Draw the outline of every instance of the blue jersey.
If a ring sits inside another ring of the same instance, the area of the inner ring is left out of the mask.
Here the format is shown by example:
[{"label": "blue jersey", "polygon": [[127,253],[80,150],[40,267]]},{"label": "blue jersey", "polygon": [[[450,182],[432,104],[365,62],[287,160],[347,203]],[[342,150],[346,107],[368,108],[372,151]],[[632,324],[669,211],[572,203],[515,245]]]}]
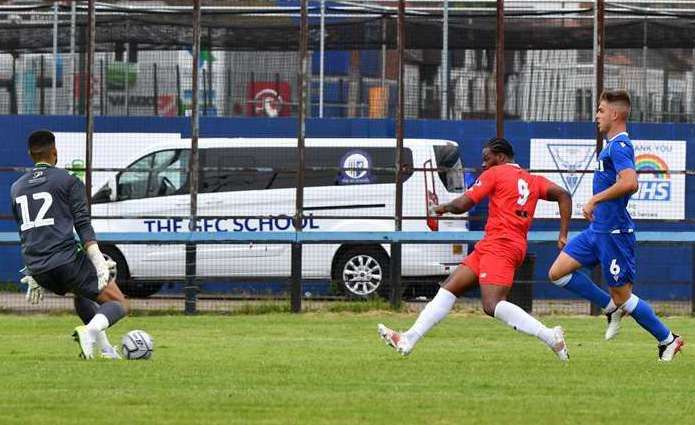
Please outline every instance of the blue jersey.
[{"label": "blue jersey", "polygon": [[[626,132],[622,132],[607,141],[598,158],[598,168],[593,175],[593,195],[599,193],[614,185],[620,172],[626,169],[635,169],[634,148]],[[622,197],[598,203],[594,211],[594,219],[591,223],[590,228],[593,232],[606,233],[630,233],[634,231],[635,227],[631,217],[626,208],[631,195],[627,195]]]}]

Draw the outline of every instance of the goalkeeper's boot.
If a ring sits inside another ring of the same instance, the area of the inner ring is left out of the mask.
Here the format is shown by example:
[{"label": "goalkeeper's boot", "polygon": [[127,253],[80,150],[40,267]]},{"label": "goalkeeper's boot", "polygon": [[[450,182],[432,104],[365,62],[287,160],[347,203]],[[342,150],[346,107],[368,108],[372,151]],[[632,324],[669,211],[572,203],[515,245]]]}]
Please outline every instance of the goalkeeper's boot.
[{"label": "goalkeeper's boot", "polygon": [[94,359],[94,350],[96,343],[97,333],[88,329],[87,326],[79,326],[74,329],[73,336],[74,340],[80,345],[81,352],[79,356],[85,359]]},{"label": "goalkeeper's boot", "polygon": [[98,334],[96,341],[96,346],[100,350],[101,358],[115,360],[119,360],[122,358],[115,347],[111,345],[109,341],[105,331],[103,331]]},{"label": "goalkeeper's boot", "polygon": [[665,345],[659,345],[658,348],[659,356],[659,360],[666,362],[673,360],[676,354],[681,351],[682,348],[685,344],[684,340],[679,336],[673,333],[674,340],[670,343]]},{"label": "goalkeeper's boot", "polygon": [[414,344],[411,344],[404,335],[389,328],[382,324],[378,324],[378,333],[381,338],[386,344],[394,349],[403,356],[408,356],[414,347]]},{"label": "goalkeeper's boot", "polygon": [[569,355],[566,344],[564,335],[564,331],[561,326],[557,326],[552,329],[553,333],[553,345],[549,344],[549,346],[561,361],[565,362],[569,361]]},{"label": "goalkeeper's boot", "polygon": [[122,358],[115,347],[113,346],[105,346],[107,347],[102,347],[101,352],[101,358],[111,360],[121,360]]},{"label": "goalkeeper's boot", "polygon": [[619,307],[609,313],[606,313],[607,321],[607,326],[605,334],[605,340],[609,340],[613,338],[618,335],[620,328],[621,320],[626,314],[622,308]]}]

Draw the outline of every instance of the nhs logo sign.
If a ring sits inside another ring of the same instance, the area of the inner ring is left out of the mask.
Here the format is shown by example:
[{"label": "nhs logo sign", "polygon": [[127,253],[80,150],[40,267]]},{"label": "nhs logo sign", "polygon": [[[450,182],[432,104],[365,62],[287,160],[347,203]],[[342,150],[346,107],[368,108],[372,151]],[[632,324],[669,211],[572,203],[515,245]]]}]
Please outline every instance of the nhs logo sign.
[{"label": "nhs logo sign", "polygon": [[[638,172],[638,191],[630,197],[627,208],[633,219],[650,220],[681,220],[685,218],[685,178],[686,142],[682,140],[640,140],[632,133],[635,156],[635,167]],[[572,195],[573,207],[573,218],[582,219],[581,210],[584,204],[593,194],[592,182],[593,178],[592,171],[597,163],[595,155],[595,139],[536,139],[532,138],[530,145],[530,169],[532,173],[543,175],[567,190]],[[559,212],[556,203],[538,201],[535,217],[558,218]]]},{"label": "nhs logo sign", "polygon": [[671,200],[671,177],[667,162],[660,156],[650,153],[636,154],[635,163],[636,169],[638,172],[638,180],[639,188],[637,193],[633,195],[633,199],[641,201],[661,201],[663,202]]}]

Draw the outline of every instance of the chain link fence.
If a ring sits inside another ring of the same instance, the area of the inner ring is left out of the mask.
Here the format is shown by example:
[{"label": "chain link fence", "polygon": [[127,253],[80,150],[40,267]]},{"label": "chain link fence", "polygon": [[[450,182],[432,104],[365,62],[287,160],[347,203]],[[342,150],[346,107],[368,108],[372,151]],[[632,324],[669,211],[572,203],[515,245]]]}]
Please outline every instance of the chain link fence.
[{"label": "chain link fence", "polygon": [[[192,263],[183,244],[104,243],[103,250],[120,264],[119,279],[137,309],[168,312],[184,310],[186,277],[195,279],[198,311],[243,311],[259,304],[269,309],[289,308],[294,244],[252,239],[255,232],[291,233],[295,224],[305,232],[372,230],[391,233],[396,218],[403,220],[403,231],[480,231],[487,213],[484,204],[464,219],[429,217],[427,205],[452,199],[474,182],[478,153],[475,147],[427,141],[407,142],[400,152],[402,169],[396,168],[396,144],[391,133],[346,140],[329,127],[330,138],[307,141],[302,170],[293,127],[284,138],[231,139],[226,128],[200,140],[195,231],[222,234],[218,243],[197,245]],[[60,164],[81,176],[92,173],[92,215],[98,232],[175,234],[189,231],[192,142],[181,120],[145,121],[158,127],[132,131],[127,117],[188,117],[192,112],[194,75],[190,2],[107,1],[97,4],[93,107],[96,116],[125,118],[106,122],[110,130],[94,133],[93,169],[86,170],[84,135],[70,119],[57,132]],[[300,114],[298,1],[203,2],[198,78],[198,108],[202,117],[295,118]],[[493,1],[406,2],[403,118],[463,121],[491,120],[496,115],[495,10]],[[507,49],[504,56],[505,119],[570,123],[594,119],[593,2],[533,2],[507,1]],[[396,1],[310,1],[309,6],[309,54],[308,118],[384,119],[398,116],[398,68]],[[17,2],[0,5],[0,114],[84,116],[86,104],[86,2]],[[610,3],[607,9],[605,87],[628,89],[633,97],[632,122],[695,122],[694,46],[690,34],[695,4],[677,2],[672,5],[628,1]],[[303,246],[301,299],[319,307],[324,301],[388,298],[393,262],[399,262],[405,300],[416,302],[430,298],[444,278],[472,248],[472,243],[402,244],[402,260],[391,258],[392,241],[365,240],[327,241]],[[692,221],[692,164],[686,161],[686,142],[679,136],[667,145],[636,139],[641,188],[630,207],[632,214],[665,231],[678,231]],[[524,164],[567,188],[574,195],[576,218],[591,191],[592,132],[584,139],[530,139]],[[692,245],[640,247],[641,257],[664,256],[664,282],[657,281],[655,272],[646,269],[638,279],[658,289],[644,295],[664,314],[689,314],[692,310]],[[540,313],[588,313],[589,305],[552,290],[542,272],[556,253],[550,243],[532,244],[529,257],[517,276],[516,301]],[[19,286],[9,279],[0,292],[2,309],[28,311]],[[557,215],[541,205],[539,215],[540,230],[556,229]],[[41,310],[71,309],[70,299],[47,297]],[[403,186],[403,215],[397,215],[396,176]],[[7,249],[7,268],[17,263],[18,251]],[[296,217],[297,188],[303,195],[302,216]],[[472,151],[476,161],[463,165],[459,154]],[[477,302],[474,294],[461,302],[465,308]],[[12,159],[5,168],[28,165]],[[234,240],[234,233],[245,233],[246,240]],[[9,159],[21,149],[7,149]],[[18,274],[13,270],[3,270],[5,277]],[[298,188],[298,173],[302,173],[304,184]],[[14,231],[7,219],[3,230]],[[6,171],[8,181],[19,176]]]},{"label": "chain link fence", "polygon": [[[200,68],[202,115],[233,117],[292,117],[297,115],[297,94],[299,1],[203,2]],[[184,116],[190,112],[192,56],[190,2],[156,2],[100,1],[96,10],[95,114],[106,116]],[[443,119],[490,119],[495,117],[495,1],[407,1],[405,74],[406,118]],[[505,114],[508,119],[544,121],[592,121],[593,62],[592,35],[594,24],[594,2],[533,2],[518,0],[506,2]],[[309,1],[310,22],[310,117],[341,118],[395,118],[397,90],[396,1]],[[636,101],[631,120],[641,122],[693,122],[695,118],[695,44],[689,35],[695,20],[695,2],[651,3],[639,1],[609,2],[606,9],[605,87],[625,87]],[[0,114],[84,115],[86,2],[28,2],[0,5]]]}]

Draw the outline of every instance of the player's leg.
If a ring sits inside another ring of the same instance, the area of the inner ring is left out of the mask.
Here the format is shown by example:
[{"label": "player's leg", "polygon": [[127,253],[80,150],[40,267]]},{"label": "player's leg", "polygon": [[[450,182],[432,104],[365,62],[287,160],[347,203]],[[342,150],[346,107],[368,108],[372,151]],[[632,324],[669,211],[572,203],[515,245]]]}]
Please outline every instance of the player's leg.
[{"label": "player's leg", "polygon": [[73,300],[74,302],[74,307],[77,314],[80,318],[82,320],[83,324],[87,324],[94,316],[98,310],[99,304],[87,298],[80,296],[75,295]]},{"label": "player's leg", "polygon": [[73,278],[72,292],[77,296],[96,301],[99,305],[94,315],[85,325],[75,328],[73,335],[80,345],[83,357],[89,359],[94,357],[94,348],[98,343],[103,349],[105,344],[103,333],[127,314],[127,302],[113,278],[102,291],[98,290],[96,270],[89,260],[84,255],[77,260]]},{"label": "player's leg", "polygon": [[569,360],[562,327],[548,328],[521,308],[507,300],[512,284],[516,267],[520,264],[523,258],[507,258],[503,255],[485,255],[481,260],[481,275],[480,284],[482,305],[485,313],[507,324],[515,330],[537,337],[551,348],[561,360],[565,361]]},{"label": "player's leg", "polygon": [[678,353],[684,343],[681,337],[673,334],[667,326],[658,318],[650,304],[636,295],[632,292],[632,283],[635,277],[636,269],[634,250],[635,244],[635,238],[633,234],[621,234],[613,235],[609,234],[604,236],[605,241],[602,262],[605,278],[609,285],[613,301],[621,312],[632,316],[639,325],[653,335],[658,342],[658,351],[660,360],[669,361]]},{"label": "player's leg", "polygon": [[[96,314],[99,308],[99,304],[96,302],[84,297],[75,295],[74,300],[74,304],[76,312],[85,325],[89,323]],[[120,359],[118,352],[111,344],[105,331],[101,331],[96,338],[96,348],[100,351],[103,358],[116,359]]]},{"label": "player's leg", "polygon": [[613,312],[617,307],[612,303],[610,295],[593,282],[586,274],[578,270],[582,267],[596,265],[598,261],[595,251],[594,236],[591,231],[586,230],[576,237],[572,239],[558,256],[549,271],[549,278],[553,284],[566,289],[602,308],[606,313]]},{"label": "player's leg", "polygon": [[[436,295],[425,307],[421,312],[413,325],[405,332],[399,333],[381,324],[378,325],[378,332],[384,341],[403,355],[409,354],[420,339],[449,313],[455,304],[457,297],[476,285],[478,280],[476,272],[468,264],[462,264],[453,272],[449,275]],[[475,262],[475,252],[465,259],[467,263]]]}]

